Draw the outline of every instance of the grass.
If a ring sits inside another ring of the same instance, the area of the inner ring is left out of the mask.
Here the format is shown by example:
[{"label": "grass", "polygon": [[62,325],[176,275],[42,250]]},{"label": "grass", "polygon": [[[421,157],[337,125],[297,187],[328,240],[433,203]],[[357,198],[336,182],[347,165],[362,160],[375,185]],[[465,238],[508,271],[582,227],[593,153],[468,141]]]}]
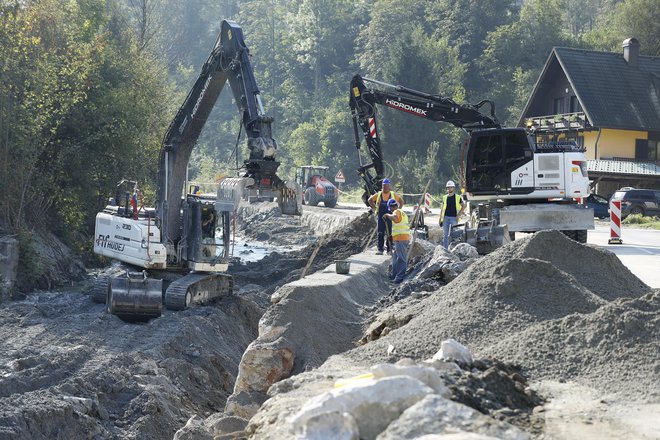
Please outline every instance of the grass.
[{"label": "grass", "polygon": [[648,216],[644,216],[640,214],[634,214],[626,217],[622,222],[623,225],[634,225],[639,228],[660,230],[660,218],[656,217]]}]

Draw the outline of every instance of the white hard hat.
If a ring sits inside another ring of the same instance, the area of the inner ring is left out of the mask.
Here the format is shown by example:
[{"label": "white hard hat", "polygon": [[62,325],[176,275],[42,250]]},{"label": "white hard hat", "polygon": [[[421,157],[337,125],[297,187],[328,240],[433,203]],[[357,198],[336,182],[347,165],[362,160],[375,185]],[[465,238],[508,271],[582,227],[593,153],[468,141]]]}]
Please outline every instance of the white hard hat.
[{"label": "white hard hat", "polygon": [[446,187],[454,187],[456,186],[454,182],[455,181],[450,180],[448,181],[447,182]]}]

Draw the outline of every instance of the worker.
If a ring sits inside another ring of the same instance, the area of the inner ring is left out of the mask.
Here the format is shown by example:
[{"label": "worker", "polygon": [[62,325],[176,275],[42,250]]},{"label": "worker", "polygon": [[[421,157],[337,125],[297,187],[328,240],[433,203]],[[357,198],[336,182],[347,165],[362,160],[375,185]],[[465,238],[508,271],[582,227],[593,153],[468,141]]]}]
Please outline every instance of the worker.
[{"label": "worker", "polygon": [[204,214],[202,224],[202,228],[203,236],[213,238],[215,234],[214,227],[215,226],[214,222],[215,218],[213,212],[214,211],[209,210]]},{"label": "worker", "polygon": [[407,268],[407,258],[410,236],[410,232],[408,220],[408,216],[399,207],[396,199],[392,198],[387,203],[390,213],[384,216],[392,222],[392,230],[391,230],[394,249],[392,256],[392,270],[390,277],[393,283],[398,284],[402,282],[405,276]]},{"label": "worker", "polygon": [[391,232],[392,225],[390,220],[382,217],[389,212],[387,204],[390,199],[395,199],[401,209],[403,206],[403,201],[400,196],[391,191],[391,183],[389,179],[385,178],[382,183],[382,190],[372,196],[367,200],[372,209],[377,215],[378,238],[377,245],[377,254],[382,255],[385,248],[386,236],[388,236],[387,245],[387,254],[391,253],[391,243],[389,239]]},{"label": "worker", "polygon": [[449,180],[446,185],[447,193],[442,198],[442,208],[439,223],[442,228],[443,226],[443,247],[447,249],[450,242],[450,234],[451,226],[457,224],[459,219],[463,213],[465,208],[465,203],[461,197],[455,193],[455,183],[451,180]]}]

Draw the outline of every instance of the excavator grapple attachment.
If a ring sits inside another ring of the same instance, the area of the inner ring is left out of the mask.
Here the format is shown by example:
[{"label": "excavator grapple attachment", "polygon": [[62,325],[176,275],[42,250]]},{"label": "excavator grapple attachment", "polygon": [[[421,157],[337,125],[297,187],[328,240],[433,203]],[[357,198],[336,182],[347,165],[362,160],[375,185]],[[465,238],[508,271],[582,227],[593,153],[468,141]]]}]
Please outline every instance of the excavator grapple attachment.
[{"label": "excavator grapple attachment", "polygon": [[106,307],[108,312],[117,316],[126,321],[147,321],[150,319],[160,317],[162,310],[162,280],[147,278],[146,271],[140,272],[127,272],[123,274],[112,278],[107,293]]},{"label": "excavator grapple attachment", "polygon": [[480,255],[484,255],[489,253],[509,242],[510,238],[507,225],[499,225],[492,221],[480,221],[476,227],[471,228],[466,224],[459,224],[452,227],[450,233],[452,243],[465,242],[475,247]]},{"label": "excavator grapple attachment", "polygon": [[254,185],[254,179],[247,177],[235,177],[231,178],[226,178],[221,181],[218,187],[218,192],[216,202],[216,211],[235,211],[238,207],[246,192],[247,187]]},{"label": "excavator grapple attachment", "polygon": [[289,215],[302,215],[302,207],[303,193],[301,185],[296,182],[286,182],[286,185],[277,191],[277,202],[282,214]]}]

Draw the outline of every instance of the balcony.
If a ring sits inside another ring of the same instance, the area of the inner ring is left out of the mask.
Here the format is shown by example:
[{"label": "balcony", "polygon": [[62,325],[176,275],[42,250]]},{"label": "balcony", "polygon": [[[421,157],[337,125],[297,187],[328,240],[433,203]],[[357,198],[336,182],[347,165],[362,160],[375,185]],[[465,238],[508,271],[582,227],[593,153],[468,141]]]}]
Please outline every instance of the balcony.
[{"label": "balcony", "polygon": [[552,115],[538,116],[525,119],[525,125],[530,131],[540,133],[544,132],[571,131],[590,129],[591,125],[588,120],[584,112],[576,112],[570,113]]}]

